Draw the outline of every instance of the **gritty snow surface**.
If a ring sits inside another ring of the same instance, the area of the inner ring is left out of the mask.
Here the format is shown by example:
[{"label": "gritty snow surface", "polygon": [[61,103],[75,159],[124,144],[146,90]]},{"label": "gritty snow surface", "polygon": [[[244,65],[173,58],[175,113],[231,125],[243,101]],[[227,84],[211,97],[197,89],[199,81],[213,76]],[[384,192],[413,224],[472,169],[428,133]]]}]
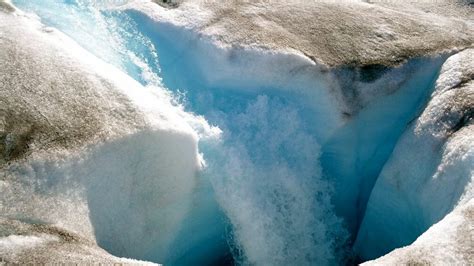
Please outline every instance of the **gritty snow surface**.
[{"label": "gritty snow surface", "polygon": [[446,0],[424,5],[413,1],[322,1],[156,0],[110,1],[0,0],[0,263],[27,264],[97,263],[144,264],[149,261],[171,265],[343,265],[366,260],[368,265],[426,264],[443,265],[468,265],[473,262],[474,93],[473,6],[465,1]]},{"label": "gritty snow surface", "polygon": [[473,240],[474,232],[474,199],[471,200],[459,206],[439,222],[434,225],[424,233],[412,244],[406,247],[400,248],[378,259],[362,264],[363,265],[460,265],[470,265],[474,260],[474,244]]},{"label": "gritty snow surface", "polygon": [[247,46],[256,48],[263,47],[274,49],[291,49],[301,52],[318,63],[331,66],[347,64],[358,65],[380,64],[385,65],[398,64],[411,57],[438,53],[444,51],[456,50],[471,46],[474,40],[474,13],[472,5],[462,1],[445,0],[434,3],[430,1],[395,1],[314,1],[289,0],[253,1],[227,0],[223,1],[183,0],[172,7],[159,7],[150,0],[137,0],[130,3],[129,8],[140,10],[157,20],[165,21],[194,29],[224,45]]}]

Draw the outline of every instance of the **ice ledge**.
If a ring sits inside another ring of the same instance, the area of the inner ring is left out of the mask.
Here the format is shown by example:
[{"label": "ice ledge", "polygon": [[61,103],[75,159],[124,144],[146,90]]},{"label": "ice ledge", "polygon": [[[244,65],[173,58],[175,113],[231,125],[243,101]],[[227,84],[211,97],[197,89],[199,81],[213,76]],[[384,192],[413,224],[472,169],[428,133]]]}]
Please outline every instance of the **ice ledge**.
[{"label": "ice ledge", "polygon": [[[45,27],[35,19],[18,12],[11,14],[0,12],[0,61],[4,62],[0,71],[0,230],[0,262],[15,263],[135,263],[108,254],[96,244],[117,251],[103,242],[109,241],[119,248],[132,247],[119,255],[138,257],[151,246],[160,245],[164,253],[187,208],[187,198],[194,187],[196,174],[203,162],[197,151],[198,139],[220,133],[216,129],[210,127],[204,119],[185,112],[172,102],[171,96],[161,87],[146,88],[117,69],[99,60],[58,31]],[[135,208],[144,201],[183,205],[173,209],[147,203],[147,208]],[[144,228],[166,235],[157,243]],[[130,230],[129,225],[135,223],[142,224],[148,222],[145,227]],[[156,230],[156,218],[165,232]],[[77,235],[70,243],[68,235]],[[116,231],[129,232],[117,236]],[[9,248],[12,244],[15,248],[13,253]],[[44,231],[37,232],[37,227]]]},{"label": "ice ledge", "polygon": [[376,265],[467,265],[471,264],[473,260],[474,248],[472,240],[474,224],[474,198],[470,201],[458,207],[441,221],[434,225],[409,246],[397,249],[382,257],[372,261],[367,262],[361,265],[367,266]]},{"label": "ice ledge", "polygon": [[416,5],[403,2],[398,4],[370,4],[363,1],[348,1],[343,3],[331,1],[296,1],[280,0],[256,2],[250,1],[213,1],[185,0],[176,8],[167,8],[156,4],[150,0],[137,0],[125,7],[142,11],[155,20],[174,24],[193,29],[201,34],[206,35],[222,45],[260,47],[281,50],[293,49],[301,52],[314,61],[326,66],[351,65],[397,65],[409,58],[454,51],[472,46],[474,35],[471,16],[444,16],[440,9],[449,10],[448,14],[455,12],[462,14],[469,14],[470,6],[450,1],[437,1],[438,5]]},{"label": "ice ledge", "polygon": [[17,220],[0,218],[0,230],[3,234],[0,238],[0,264],[37,264],[41,263],[52,264],[109,264],[146,265],[159,265],[153,263],[131,259],[121,258],[115,257],[109,254],[104,250],[98,247],[92,242],[72,232],[50,225],[38,223],[28,223]]}]

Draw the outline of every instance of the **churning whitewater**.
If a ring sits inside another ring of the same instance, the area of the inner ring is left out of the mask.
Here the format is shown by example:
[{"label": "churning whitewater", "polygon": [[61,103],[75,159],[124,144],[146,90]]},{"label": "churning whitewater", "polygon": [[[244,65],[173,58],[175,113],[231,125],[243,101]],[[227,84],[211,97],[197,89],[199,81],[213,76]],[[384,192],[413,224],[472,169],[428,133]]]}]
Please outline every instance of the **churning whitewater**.
[{"label": "churning whitewater", "polygon": [[[209,15],[197,4],[187,3],[189,10],[144,1],[42,0],[12,0],[17,18],[2,13],[0,18],[6,38],[16,32],[26,37],[6,39],[30,51],[38,51],[36,56],[12,48],[0,56],[5,62],[14,57],[20,64],[0,70],[0,77],[12,76],[19,69],[44,91],[39,99],[32,96],[13,108],[36,107],[44,122],[29,131],[8,120],[4,125],[16,132],[35,132],[31,147],[46,146],[45,150],[25,155],[14,147],[22,139],[13,133],[4,138],[9,156],[23,159],[5,166],[8,177],[0,181],[0,201],[4,214],[0,223],[0,258],[39,246],[66,243],[73,238],[78,253],[109,260],[114,256],[174,265],[347,265],[377,258],[395,249],[412,243],[459,204],[469,202],[473,195],[474,151],[472,136],[472,87],[455,90],[464,95],[465,104],[457,109],[444,106],[439,99],[447,95],[454,68],[459,74],[469,68],[472,51],[446,51],[429,55],[417,54],[402,62],[384,65],[376,63],[361,67],[343,64],[330,67],[296,50],[228,45],[213,38],[222,28],[210,28],[211,35],[200,33],[185,18],[198,9],[204,14],[194,18],[199,25]],[[49,88],[59,90],[76,109],[70,110],[61,102],[54,106]],[[48,128],[65,131],[74,141],[61,141],[65,136],[47,136]],[[24,80],[11,86],[22,88],[18,93],[31,93],[32,85]],[[433,200],[433,191],[440,191],[442,186],[448,201]],[[420,199],[415,195],[421,186],[417,178],[428,184]],[[446,117],[436,110],[441,107],[458,113]],[[138,261],[116,258],[118,263],[133,263]],[[42,233],[31,236],[21,236],[29,230]],[[58,78],[68,80],[55,89]],[[104,250],[96,251],[90,247],[95,243]],[[55,108],[67,114],[61,118]],[[31,119],[19,116],[18,121]]]}]

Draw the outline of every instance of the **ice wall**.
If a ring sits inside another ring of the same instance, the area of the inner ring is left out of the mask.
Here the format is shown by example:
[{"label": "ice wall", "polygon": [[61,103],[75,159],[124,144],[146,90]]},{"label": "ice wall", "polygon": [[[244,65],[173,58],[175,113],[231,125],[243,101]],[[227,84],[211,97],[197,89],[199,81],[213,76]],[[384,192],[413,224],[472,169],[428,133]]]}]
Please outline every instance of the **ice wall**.
[{"label": "ice wall", "polygon": [[0,194],[2,247],[8,248],[15,238],[8,235],[22,234],[42,237],[41,232],[60,237],[58,241],[48,241],[39,245],[24,245],[28,252],[23,252],[19,249],[14,253],[2,250],[2,257],[13,263],[40,262],[84,262],[122,262],[96,246],[96,242],[115,255],[138,258],[158,257],[162,258],[172,251],[171,246],[192,205],[194,190],[198,184],[198,173],[204,162],[198,151],[197,143],[200,138],[212,138],[219,134],[219,129],[210,127],[203,118],[186,112],[175,101],[171,94],[161,86],[144,86],[117,68],[99,59],[57,30],[47,28],[36,20],[19,12],[14,16],[0,13],[1,28],[0,59],[4,64],[0,71],[0,102],[2,107],[0,119],[1,156],[0,161]]},{"label": "ice wall", "polygon": [[351,232],[356,232],[365,213],[365,207],[374,184],[381,170],[391,153],[401,134],[406,130],[407,124],[419,115],[433,86],[440,66],[444,60],[444,56],[430,59],[415,59],[400,67],[384,70],[376,80],[366,81],[360,77],[365,71],[360,69],[359,77],[340,75],[343,90],[352,90],[353,96],[348,97],[348,101],[354,105],[355,110],[348,121],[333,134],[323,145],[321,162],[325,175],[335,183],[336,194],[334,198],[337,213],[346,219],[347,225]]},{"label": "ice wall", "polygon": [[460,204],[440,221],[432,226],[418,238],[414,243],[402,248],[396,249],[388,254],[368,262],[361,265],[401,265],[423,263],[421,264],[440,265],[464,265],[469,264],[472,260],[472,238],[474,222],[472,218],[472,213],[474,209],[474,199],[468,201]]},{"label": "ice wall", "polygon": [[[2,216],[29,222],[35,224],[50,224],[68,230],[93,241],[116,256],[142,259],[163,258],[170,251],[172,242],[178,233],[181,224],[191,206],[193,191],[196,185],[196,173],[199,167],[195,140],[188,135],[170,131],[151,130],[145,131],[99,145],[95,148],[75,155],[41,156],[21,164],[14,164],[7,170],[9,178],[17,182],[8,181],[2,188],[1,204],[4,210]],[[153,250],[153,256],[147,255]]]},{"label": "ice wall", "polygon": [[[111,10],[107,7],[94,5],[94,1],[37,2],[17,0],[16,4],[39,15],[47,25],[57,27],[98,57],[120,69],[142,84],[151,86],[162,94],[164,102],[145,95],[137,103],[157,128],[145,129],[95,148],[77,163],[53,166],[48,163],[32,171],[44,173],[39,179],[66,176],[78,177],[85,186],[84,204],[89,211],[95,237],[100,245],[112,253],[174,265],[244,263],[260,265],[328,265],[344,263],[350,259],[350,245],[357,238],[358,247],[373,240],[358,240],[368,231],[362,222],[362,231],[358,232],[373,185],[407,126],[421,113],[445,56],[413,59],[400,67],[388,68],[379,65],[330,69],[319,65],[295,51],[271,51],[223,44],[188,28],[152,18],[136,10]],[[386,250],[412,240],[414,234],[410,229],[400,234],[402,240],[394,245],[391,241],[380,240],[380,248]],[[136,85],[122,86],[123,93],[132,96],[146,88]],[[363,257],[373,251],[369,248],[358,250]],[[171,112],[154,112],[161,107]],[[183,110],[169,102],[183,104]],[[202,162],[202,155],[207,167],[199,168]],[[222,130],[220,138],[208,138],[219,134]]]},{"label": "ice wall", "polygon": [[[158,50],[164,84],[175,91],[184,90],[188,108],[201,114],[223,130],[223,140],[217,144],[203,142],[201,146],[209,165],[205,173],[209,175],[218,201],[232,223],[238,251],[243,260],[258,264],[283,264],[296,261],[301,264],[332,263],[345,256],[338,253],[346,243],[345,227],[356,238],[369,196],[378,175],[408,123],[417,117],[424,107],[445,56],[412,60],[403,66],[391,69],[380,67],[350,69],[344,68],[328,71],[293,54],[277,53],[234,47],[218,47],[208,39],[176,26],[151,20],[139,12],[127,11]],[[335,214],[345,219],[343,225]],[[297,243],[309,243],[300,248]],[[299,217],[296,221],[290,217]]]},{"label": "ice wall", "polygon": [[[139,12],[129,12],[155,45],[160,56],[163,84],[175,91],[184,90],[187,107],[205,116],[208,121],[219,126],[224,133],[220,142],[201,142],[200,147],[208,164],[203,175],[210,179],[217,201],[231,222],[235,258],[249,263],[278,265],[288,263],[297,263],[303,265],[336,263],[342,256],[335,250],[341,247],[346,235],[340,220],[334,215],[330,201],[331,184],[323,179],[319,163],[320,147],[319,140],[327,137],[342,119],[338,110],[346,107],[335,100],[341,95],[331,93],[326,87],[337,86],[330,75],[324,74],[320,68],[310,61],[297,55],[248,50],[241,48],[218,48],[211,41],[202,40],[194,33],[171,25],[155,23]],[[280,66],[270,71],[268,66]],[[320,121],[324,126],[310,121]]]},{"label": "ice wall", "polygon": [[440,220],[455,207],[468,201],[473,198],[472,180],[474,171],[473,148],[474,138],[472,122],[473,88],[470,76],[473,68],[472,62],[473,54],[472,50],[467,50],[449,58],[443,66],[428,105],[419,118],[411,122],[382,171],[370,197],[366,213],[357,238],[356,248],[361,256],[366,259],[372,259],[380,256],[395,248],[409,244],[432,225]]}]

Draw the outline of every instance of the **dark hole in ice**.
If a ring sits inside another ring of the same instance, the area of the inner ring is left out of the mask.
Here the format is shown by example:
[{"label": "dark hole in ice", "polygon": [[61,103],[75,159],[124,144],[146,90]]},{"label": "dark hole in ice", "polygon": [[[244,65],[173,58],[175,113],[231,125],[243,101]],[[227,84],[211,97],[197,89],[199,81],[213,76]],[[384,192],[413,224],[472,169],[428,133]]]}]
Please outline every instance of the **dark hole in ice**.
[{"label": "dark hole in ice", "polygon": [[389,70],[389,67],[379,64],[373,64],[369,65],[363,66],[359,68],[359,77],[360,81],[368,83],[376,80],[379,78]]}]

